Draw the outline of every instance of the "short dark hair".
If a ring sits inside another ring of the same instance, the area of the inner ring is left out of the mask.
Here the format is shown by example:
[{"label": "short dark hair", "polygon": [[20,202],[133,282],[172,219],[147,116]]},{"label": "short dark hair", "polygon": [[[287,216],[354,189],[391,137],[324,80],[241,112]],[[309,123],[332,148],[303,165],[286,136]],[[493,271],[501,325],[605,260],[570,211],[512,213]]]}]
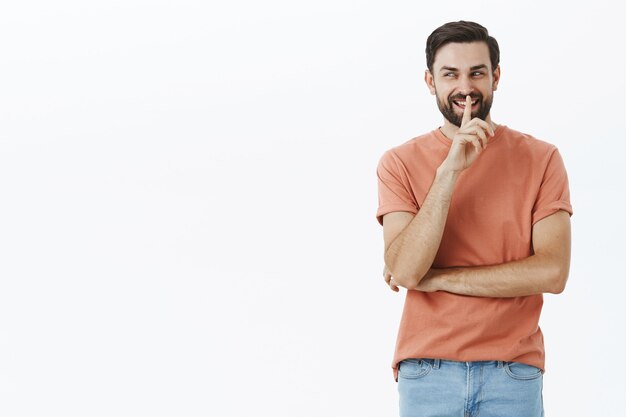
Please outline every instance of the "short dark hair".
[{"label": "short dark hair", "polygon": [[461,20],[457,22],[450,22],[445,24],[434,30],[428,38],[426,44],[426,58],[428,70],[432,73],[435,56],[438,49],[451,42],[466,43],[481,41],[486,43],[489,49],[492,71],[494,71],[499,63],[500,57],[499,47],[495,38],[489,35],[488,30],[480,24],[474,22]]}]

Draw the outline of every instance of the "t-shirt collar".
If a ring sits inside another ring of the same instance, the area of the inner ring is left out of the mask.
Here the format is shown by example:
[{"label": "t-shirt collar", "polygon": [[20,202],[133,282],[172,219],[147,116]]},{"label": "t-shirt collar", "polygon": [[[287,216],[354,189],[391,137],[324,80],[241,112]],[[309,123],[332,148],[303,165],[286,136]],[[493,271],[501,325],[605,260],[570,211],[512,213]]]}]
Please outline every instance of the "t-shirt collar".
[{"label": "t-shirt collar", "polygon": [[[446,145],[450,147],[452,143],[452,140],[446,137],[440,129],[439,127],[435,129],[434,128],[433,133],[438,140]],[[496,128],[494,132],[494,137],[489,137],[487,143],[488,145],[497,140],[501,136],[503,131],[507,128],[505,124],[499,124]]]}]

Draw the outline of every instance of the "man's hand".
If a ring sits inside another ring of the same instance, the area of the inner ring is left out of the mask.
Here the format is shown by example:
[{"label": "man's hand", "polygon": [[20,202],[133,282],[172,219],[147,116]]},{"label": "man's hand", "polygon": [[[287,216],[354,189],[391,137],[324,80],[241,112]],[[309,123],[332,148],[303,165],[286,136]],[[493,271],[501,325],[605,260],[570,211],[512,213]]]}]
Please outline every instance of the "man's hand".
[{"label": "man's hand", "polygon": [[450,150],[443,164],[450,170],[459,172],[469,167],[486,147],[488,139],[487,135],[494,136],[494,132],[493,127],[486,122],[478,118],[471,119],[472,98],[468,95],[466,101],[461,126],[457,131],[454,136]]},{"label": "man's hand", "polygon": [[384,278],[387,285],[389,285],[390,289],[396,292],[400,291],[399,290],[399,287],[397,282],[393,279],[391,273],[387,267],[386,263],[384,266],[383,273]]}]

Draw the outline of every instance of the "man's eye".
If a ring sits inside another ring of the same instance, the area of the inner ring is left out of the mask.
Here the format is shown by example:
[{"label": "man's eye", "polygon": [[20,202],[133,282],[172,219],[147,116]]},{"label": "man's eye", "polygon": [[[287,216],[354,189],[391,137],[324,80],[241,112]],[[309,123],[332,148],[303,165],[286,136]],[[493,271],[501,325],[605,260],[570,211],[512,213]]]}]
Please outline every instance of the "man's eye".
[{"label": "man's eye", "polygon": [[451,75],[454,76],[455,74],[450,72],[449,73],[445,73],[444,76],[446,76],[446,77]]},{"label": "man's eye", "polygon": [[472,73],[477,76],[483,75],[482,74],[482,72],[478,72],[480,71]]}]

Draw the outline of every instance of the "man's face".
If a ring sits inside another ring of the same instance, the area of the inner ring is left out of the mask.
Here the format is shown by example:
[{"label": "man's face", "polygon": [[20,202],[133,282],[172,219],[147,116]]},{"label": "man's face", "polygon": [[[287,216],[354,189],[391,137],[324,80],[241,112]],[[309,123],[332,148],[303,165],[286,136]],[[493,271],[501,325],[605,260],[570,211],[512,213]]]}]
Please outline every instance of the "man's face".
[{"label": "man's face", "polygon": [[434,74],[427,71],[425,79],[431,91],[436,97],[438,107],[444,117],[452,124],[460,128],[463,114],[466,94],[472,98],[472,118],[476,117],[485,120],[489,114],[493,99],[493,93],[497,88],[500,70],[498,65],[495,72],[492,72],[488,46],[483,42],[474,42],[470,43],[449,43],[438,49],[433,65]]}]

